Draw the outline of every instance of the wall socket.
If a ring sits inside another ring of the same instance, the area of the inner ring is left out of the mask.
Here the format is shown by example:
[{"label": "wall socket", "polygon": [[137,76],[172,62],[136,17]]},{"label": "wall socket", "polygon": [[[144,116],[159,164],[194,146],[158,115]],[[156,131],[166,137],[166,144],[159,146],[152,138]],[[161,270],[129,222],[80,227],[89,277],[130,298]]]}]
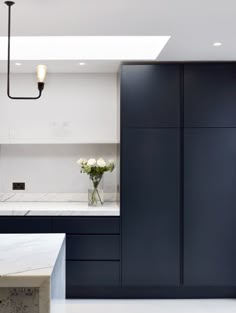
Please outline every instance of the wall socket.
[{"label": "wall socket", "polygon": [[25,190],[25,183],[23,182],[13,182],[12,185],[12,190]]}]

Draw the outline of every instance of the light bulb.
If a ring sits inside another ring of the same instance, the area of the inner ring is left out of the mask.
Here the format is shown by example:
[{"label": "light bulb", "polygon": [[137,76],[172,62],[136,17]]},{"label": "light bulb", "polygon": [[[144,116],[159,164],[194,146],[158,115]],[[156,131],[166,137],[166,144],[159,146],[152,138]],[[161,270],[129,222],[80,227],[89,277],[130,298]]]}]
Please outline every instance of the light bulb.
[{"label": "light bulb", "polygon": [[47,67],[44,65],[38,65],[37,68],[37,74],[38,82],[40,83],[44,83],[46,77],[47,71]]}]

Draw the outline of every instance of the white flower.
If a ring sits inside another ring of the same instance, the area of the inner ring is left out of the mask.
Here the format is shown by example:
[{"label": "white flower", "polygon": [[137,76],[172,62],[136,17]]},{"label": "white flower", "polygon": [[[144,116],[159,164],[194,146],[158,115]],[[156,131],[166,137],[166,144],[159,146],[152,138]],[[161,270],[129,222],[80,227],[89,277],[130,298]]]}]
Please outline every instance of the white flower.
[{"label": "white flower", "polygon": [[109,164],[114,164],[114,160],[112,158],[110,161],[109,159]]},{"label": "white flower", "polygon": [[80,158],[77,162],[77,164],[81,165],[87,162],[87,160],[82,158]]},{"label": "white flower", "polygon": [[101,158],[97,160],[97,165],[100,167],[105,167],[106,165],[106,161],[105,163],[104,159]]},{"label": "white flower", "polygon": [[96,164],[96,159],[92,158],[88,160],[87,165],[91,166],[95,166]]}]

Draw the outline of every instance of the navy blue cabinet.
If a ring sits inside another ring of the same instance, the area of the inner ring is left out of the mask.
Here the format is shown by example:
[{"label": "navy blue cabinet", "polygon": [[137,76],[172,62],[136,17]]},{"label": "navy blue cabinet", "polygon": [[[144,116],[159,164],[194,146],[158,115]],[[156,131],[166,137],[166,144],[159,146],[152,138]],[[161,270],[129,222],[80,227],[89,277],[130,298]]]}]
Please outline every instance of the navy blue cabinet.
[{"label": "navy blue cabinet", "polygon": [[[52,225],[53,232],[66,232],[66,281],[67,287],[66,292],[67,298],[77,298],[85,296],[84,293],[84,289],[86,286],[86,298],[92,295],[97,295],[98,291],[94,291],[94,288],[103,287],[112,288],[120,286],[120,217],[85,217],[74,217],[57,217],[53,218]],[[107,295],[105,291],[103,296]]]},{"label": "navy blue cabinet", "polygon": [[81,287],[101,287],[99,288],[106,287],[115,287],[119,286],[120,282],[120,262],[116,261],[93,261],[67,261],[67,266],[66,273],[68,285],[67,292],[67,296],[70,296],[71,293],[75,298],[75,290],[78,289],[77,296],[79,298],[79,291]]},{"label": "navy blue cabinet", "polygon": [[45,217],[27,217],[21,216],[17,217],[15,216],[9,217],[3,216],[1,217],[0,218],[0,233],[51,233],[52,229],[51,228],[51,218]]},{"label": "navy blue cabinet", "polygon": [[180,114],[180,66],[176,64],[163,64],[149,65],[123,65],[121,72],[121,111],[122,125],[128,127],[178,127]]},{"label": "navy blue cabinet", "polygon": [[236,78],[236,63],[208,63],[202,64],[196,63],[194,64],[184,64],[184,125],[187,127],[236,127],[236,90],[235,86]]},{"label": "navy blue cabinet", "polygon": [[124,129],[122,137],[122,153],[121,188],[122,196],[121,200],[122,234],[122,286],[156,286],[179,285],[180,281],[179,212],[179,129],[162,129]]},{"label": "navy blue cabinet", "polygon": [[88,234],[90,235],[67,235],[66,246],[67,244],[67,256],[66,256],[68,260],[115,260],[120,261],[120,235],[94,235]]},{"label": "navy blue cabinet", "polygon": [[121,223],[122,245],[122,286],[127,287],[133,286],[137,287],[178,286],[180,282],[180,237],[179,220],[180,212],[179,208],[180,200],[179,189],[180,175],[180,149],[179,145],[180,135],[179,127],[181,114],[180,110],[181,94],[181,65],[175,64],[151,64],[129,65],[122,65],[121,76]]},{"label": "navy blue cabinet", "polygon": [[184,201],[185,205],[184,210],[184,283],[188,286],[236,286],[236,225],[236,128],[197,128],[195,129],[185,129],[184,177]]},{"label": "navy blue cabinet", "polygon": [[120,234],[120,222],[119,217],[102,217],[96,216],[98,217],[90,216],[91,217],[85,216],[72,216],[74,217],[53,218],[53,232],[65,232],[69,234]]}]

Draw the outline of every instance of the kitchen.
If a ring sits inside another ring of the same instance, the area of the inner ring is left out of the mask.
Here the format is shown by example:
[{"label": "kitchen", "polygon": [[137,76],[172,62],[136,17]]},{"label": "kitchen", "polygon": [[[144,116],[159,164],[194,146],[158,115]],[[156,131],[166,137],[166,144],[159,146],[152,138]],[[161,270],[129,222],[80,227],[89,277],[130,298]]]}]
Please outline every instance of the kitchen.
[{"label": "kitchen", "polygon": [[[94,4],[72,1],[75,10],[67,10],[66,0],[48,4],[35,1],[29,3],[25,0],[21,2],[1,4],[0,56],[0,246],[2,265],[0,259],[0,312],[32,312],[32,300],[36,313],[66,312],[71,313],[80,309],[86,312],[112,311],[159,312],[182,312],[194,309],[198,312],[232,312],[236,294],[235,243],[235,161],[236,93],[235,89],[236,65],[232,50],[215,37],[206,33],[204,40],[206,45],[198,49],[201,31],[195,30],[196,44],[186,50],[170,21],[164,31],[142,31],[142,27],[149,27],[148,20],[151,13],[142,2],[143,13],[135,12],[146,19],[146,24],[137,26],[137,34],[128,22],[120,25],[116,12],[121,12],[125,21],[124,8],[119,4],[102,3],[114,19],[114,28],[107,27],[111,22],[102,8],[96,13]],[[47,277],[47,309],[40,303],[43,281],[40,276]],[[131,4],[124,4],[129,16],[135,20]],[[43,257],[46,251],[54,251],[53,259]],[[60,280],[61,292],[55,293],[56,279]],[[59,306],[54,309],[54,294],[58,295]],[[36,273],[42,267],[51,268],[47,273]],[[19,265],[12,257],[15,252],[19,258]],[[168,7],[160,1],[167,17]],[[57,13],[53,24],[51,17],[52,11]],[[60,272],[54,270],[60,262]],[[201,12],[191,13],[201,17]],[[151,0],[153,9],[156,4]],[[87,24],[86,17],[92,22]]]}]

